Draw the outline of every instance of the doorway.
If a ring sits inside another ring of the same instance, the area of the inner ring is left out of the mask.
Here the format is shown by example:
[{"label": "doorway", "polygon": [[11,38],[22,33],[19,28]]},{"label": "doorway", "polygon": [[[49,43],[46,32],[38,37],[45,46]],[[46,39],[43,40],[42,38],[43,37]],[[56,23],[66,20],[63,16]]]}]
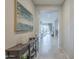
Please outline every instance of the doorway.
[{"label": "doorway", "polygon": [[[48,59],[51,58],[53,54],[54,54],[57,49],[58,49],[58,45],[60,44],[58,43],[58,13],[56,11],[44,11],[44,12],[42,11],[42,12],[40,12],[40,39],[39,39],[39,55],[40,55],[40,59],[42,59],[42,58],[48,58]],[[50,57],[48,58],[48,57]]]}]

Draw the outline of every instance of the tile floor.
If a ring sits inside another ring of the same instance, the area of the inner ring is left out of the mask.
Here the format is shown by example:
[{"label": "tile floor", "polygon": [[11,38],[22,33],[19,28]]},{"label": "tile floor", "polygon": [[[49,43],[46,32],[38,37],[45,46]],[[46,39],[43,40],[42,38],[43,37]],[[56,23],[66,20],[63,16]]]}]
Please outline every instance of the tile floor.
[{"label": "tile floor", "polygon": [[48,34],[44,37],[42,37],[44,38],[40,40],[41,43],[39,45],[39,52],[37,57],[35,58],[38,59],[67,59],[64,53],[58,49],[58,39],[52,37],[50,36],[52,35]]}]

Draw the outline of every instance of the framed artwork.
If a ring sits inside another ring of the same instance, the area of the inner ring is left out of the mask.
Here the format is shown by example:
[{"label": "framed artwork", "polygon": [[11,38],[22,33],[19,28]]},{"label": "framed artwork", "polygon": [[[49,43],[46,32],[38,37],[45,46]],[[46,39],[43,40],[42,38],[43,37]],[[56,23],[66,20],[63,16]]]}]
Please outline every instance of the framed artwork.
[{"label": "framed artwork", "polygon": [[15,15],[14,20],[15,20],[14,25],[14,31],[17,32],[24,32],[33,31],[33,15],[24,7],[22,3],[20,3],[20,0],[15,0],[15,5],[14,3],[15,7],[14,5],[15,13],[14,17]]}]

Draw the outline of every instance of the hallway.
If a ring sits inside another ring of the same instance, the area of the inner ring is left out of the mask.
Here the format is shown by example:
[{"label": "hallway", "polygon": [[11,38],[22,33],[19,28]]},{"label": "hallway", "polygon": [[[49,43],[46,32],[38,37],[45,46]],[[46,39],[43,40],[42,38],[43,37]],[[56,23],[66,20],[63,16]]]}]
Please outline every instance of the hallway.
[{"label": "hallway", "polygon": [[60,51],[58,48],[58,39],[53,37],[51,37],[50,33],[48,34],[44,37],[42,37],[44,38],[40,40],[41,44],[40,42],[39,52],[38,55],[36,59],[67,59],[67,58],[64,53],[65,52]]},{"label": "hallway", "polygon": [[[74,26],[73,9],[73,0],[6,0],[6,13],[5,17],[6,15],[5,25],[6,23],[5,27],[6,25],[5,32],[6,32],[5,37],[6,38],[5,41],[6,59],[12,59],[10,58],[19,59],[74,59],[74,32],[73,34],[74,30]],[[18,51],[24,53],[17,53]],[[12,54],[9,54],[10,53]]]}]

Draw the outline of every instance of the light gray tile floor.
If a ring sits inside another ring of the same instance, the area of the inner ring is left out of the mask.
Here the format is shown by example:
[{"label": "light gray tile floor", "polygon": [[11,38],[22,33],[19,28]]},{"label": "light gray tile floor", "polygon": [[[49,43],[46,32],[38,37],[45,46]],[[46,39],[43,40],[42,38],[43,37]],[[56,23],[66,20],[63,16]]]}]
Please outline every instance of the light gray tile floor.
[{"label": "light gray tile floor", "polygon": [[34,59],[67,59],[64,53],[58,49],[58,39],[56,38],[51,37],[50,34],[48,34],[44,37],[42,37],[44,38],[40,40],[40,45],[39,43],[40,48],[39,46],[39,51],[38,56]]}]

